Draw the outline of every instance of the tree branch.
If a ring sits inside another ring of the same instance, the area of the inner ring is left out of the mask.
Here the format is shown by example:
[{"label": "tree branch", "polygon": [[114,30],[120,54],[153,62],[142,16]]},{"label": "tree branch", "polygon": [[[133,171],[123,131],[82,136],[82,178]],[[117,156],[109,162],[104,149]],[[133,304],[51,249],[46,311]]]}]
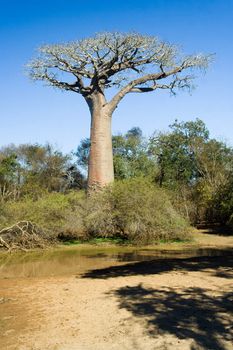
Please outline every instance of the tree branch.
[{"label": "tree branch", "polygon": [[153,74],[149,74],[134,80],[129,83],[118,92],[112,99],[109,103],[109,107],[112,112],[114,111],[118,104],[128,92],[148,92],[144,89],[148,89],[149,88],[141,87],[137,87],[137,85],[139,85],[152,81],[154,82],[154,86],[150,87],[148,91],[152,91],[158,88],[156,81],[159,80],[166,78],[179,72],[184,68],[180,66],[169,71],[165,72],[164,71],[159,73]]}]

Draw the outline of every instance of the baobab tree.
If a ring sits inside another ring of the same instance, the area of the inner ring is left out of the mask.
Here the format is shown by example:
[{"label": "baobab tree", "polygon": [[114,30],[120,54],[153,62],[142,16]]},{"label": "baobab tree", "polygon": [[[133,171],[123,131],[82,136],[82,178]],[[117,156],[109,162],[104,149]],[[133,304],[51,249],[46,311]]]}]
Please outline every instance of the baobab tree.
[{"label": "baobab tree", "polygon": [[[44,45],[38,49],[39,55],[28,64],[31,79],[44,81],[49,85],[64,90],[72,91],[82,95],[88,105],[91,116],[91,130],[90,135],[91,145],[88,172],[88,188],[102,187],[114,181],[111,126],[112,116],[120,101],[129,93],[144,93],[166,88],[173,93],[178,89],[190,89],[194,76],[189,72],[195,68],[206,68],[211,56],[201,54],[184,56],[179,51],[177,47],[154,37],[132,33],[127,34],[117,33],[100,33],[92,37],[64,44]],[[113,91],[112,97],[107,100],[106,91],[111,87]]]}]

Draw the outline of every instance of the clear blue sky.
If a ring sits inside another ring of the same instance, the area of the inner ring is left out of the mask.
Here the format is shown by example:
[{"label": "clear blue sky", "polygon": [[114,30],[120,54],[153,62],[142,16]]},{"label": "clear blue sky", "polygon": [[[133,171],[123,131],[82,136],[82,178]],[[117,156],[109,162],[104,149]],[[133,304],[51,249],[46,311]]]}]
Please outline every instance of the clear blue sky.
[{"label": "clear blue sky", "polygon": [[206,123],[212,136],[226,140],[233,146],[233,75],[232,71],[233,53],[233,0],[150,0],[146,1],[128,0],[109,1],[103,0],[82,1],[76,0],[23,0],[19,1],[0,0],[0,37],[1,41],[0,70],[1,81],[0,90],[0,146],[12,143],[16,144],[30,142],[44,143],[48,141],[56,145],[65,152],[76,148],[81,138],[89,136],[90,119],[88,109],[81,97],[77,94],[55,90],[40,83],[31,83],[24,74],[24,65],[35,54],[34,49],[44,43],[54,43],[78,39],[102,31],[136,31],[146,34],[155,35],[170,42],[180,44],[186,53],[216,53],[215,61],[205,75],[201,75],[196,81],[198,86],[192,95],[180,92],[177,97],[171,97],[167,91],[144,94],[130,94],[120,105],[113,117],[113,132],[124,132],[133,126],[139,126],[147,136],[155,130],[166,130],[176,117],[181,120],[190,120],[198,117]]}]

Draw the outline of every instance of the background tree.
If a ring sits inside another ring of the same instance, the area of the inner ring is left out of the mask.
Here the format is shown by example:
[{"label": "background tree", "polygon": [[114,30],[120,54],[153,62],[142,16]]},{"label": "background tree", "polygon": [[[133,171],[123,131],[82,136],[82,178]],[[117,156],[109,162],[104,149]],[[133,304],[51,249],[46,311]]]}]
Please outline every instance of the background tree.
[{"label": "background tree", "polygon": [[39,188],[44,189],[50,192],[55,191],[61,191],[64,186],[64,175],[66,174],[66,170],[69,166],[70,156],[64,155],[60,152],[56,150],[49,144],[43,146],[36,144],[32,145],[28,144],[18,146],[18,159],[20,162],[24,178],[24,191],[28,187],[30,192],[30,189],[37,184]]},{"label": "background tree", "polygon": [[[175,199],[175,204],[191,222],[196,223],[205,220],[209,222],[221,222],[225,223],[230,219],[231,201],[230,181],[233,171],[233,150],[223,142],[218,141],[209,137],[209,132],[203,121],[196,119],[195,121],[181,122],[175,121],[170,127],[170,132],[154,134],[150,139],[149,144],[149,151],[155,157],[159,170],[156,180],[159,184],[171,190]],[[226,200],[224,204],[224,197]]]},{"label": "background tree", "polygon": [[19,166],[19,165],[17,161],[17,157],[14,153],[10,154],[6,154],[0,153],[0,201],[4,201],[8,198],[12,197],[16,198],[18,193],[18,184],[19,180],[17,176],[17,170]]},{"label": "background tree", "polygon": [[[194,68],[206,68],[210,58],[201,54],[185,56],[179,53],[178,48],[155,37],[145,36],[139,34],[103,33],[93,37],[66,44],[48,45],[42,46],[39,50],[40,55],[29,64],[32,79],[45,81],[49,85],[65,90],[73,91],[82,95],[87,103],[91,114],[91,131],[90,136],[91,144],[88,174],[88,188],[103,186],[113,181],[114,177],[112,147],[111,124],[112,115],[121,100],[129,93],[143,93],[161,89],[167,89],[174,92],[176,88],[181,89],[191,87],[193,77],[189,71]],[[107,100],[105,91],[109,88],[119,88],[113,97]],[[184,76],[182,71],[188,71]]]},{"label": "background tree", "polygon": [[187,184],[192,182],[199,177],[199,170],[197,162],[197,154],[199,154],[203,146],[207,141],[209,137],[209,132],[202,120],[196,118],[196,121],[180,122],[176,120],[173,124],[169,126],[171,132],[165,133],[155,133],[150,139],[149,145],[150,153],[156,157],[159,168],[159,172],[158,181],[161,187],[165,183],[172,188],[176,187],[178,185]]},{"label": "background tree", "polygon": [[197,196],[200,208],[204,208],[205,218],[208,222],[217,222],[225,224],[229,221],[231,216],[233,213],[233,188],[232,184],[233,172],[233,149],[225,144],[225,143],[211,138],[204,146],[201,152],[197,153],[197,160],[199,167],[200,179],[196,187]]},{"label": "background tree", "polygon": [[90,153],[90,149],[91,145],[90,138],[84,138],[86,139],[82,139],[74,154],[77,158],[77,162],[86,172],[88,168],[88,164]]},{"label": "background tree", "polygon": [[24,144],[18,146],[10,145],[0,150],[0,196],[2,200],[11,199],[17,199],[25,195],[36,198],[45,192],[64,192],[69,189],[76,188],[85,188],[85,181],[84,177],[80,172],[76,165],[72,161],[71,155],[64,155],[55,149],[49,144],[44,146],[36,144]]}]

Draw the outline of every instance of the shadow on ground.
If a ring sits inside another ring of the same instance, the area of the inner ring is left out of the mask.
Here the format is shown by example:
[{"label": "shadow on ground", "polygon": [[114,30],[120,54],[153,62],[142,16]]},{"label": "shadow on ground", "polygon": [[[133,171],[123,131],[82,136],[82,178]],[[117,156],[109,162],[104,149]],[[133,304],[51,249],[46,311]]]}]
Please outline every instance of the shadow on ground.
[{"label": "shadow on ground", "polygon": [[82,275],[82,278],[105,279],[117,277],[144,275],[142,276],[165,273],[172,271],[181,271],[184,273],[191,271],[200,271],[211,270],[207,271],[214,276],[225,278],[233,278],[233,251],[227,250],[223,256],[219,256],[187,258],[179,259],[181,258],[169,259],[155,259],[155,260],[130,263],[118,266],[111,266],[107,268],[89,270],[89,271]]},{"label": "shadow on ground", "polygon": [[[203,288],[185,288],[177,287],[171,288],[165,287],[154,289],[140,284],[135,286],[125,286],[112,291],[107,294],[117,298],[119,309],[125,309],[131,313],[135,317],[143,322],[144,328],[150,337],[157,338],[162,336],[166,340],[166,336],[175,336],[178,342],[185,340],[189,342],[191,350],[225,350],[232,349],[233,333],[233,292],[213,291]],[[222,251],[222,256],[206,256],[190,258],[156,259],[148,261],[129,263],[122,265],[99,269],[91,270],[85,273],[82,278],[104,279],[120,277],[140,276],[155,275],[175,271],[184,274],[197,271],[206,272],[209,277],[211,275],[216,277],[229,279],[233,277],[233,259],[232,250]],[[174,344],[173,350],[175,349],[178,344]],[[203,286],[205,277],[205,273],[203,276]]]},{"label": "shadow on ground", "polygon": [[136,286],[120,288],[110,293],[116,296],[119,303],[119,307],[127,310],[137,317],[142,318],[146,324],[145,328],[151,337],[155,337],[169,335],[173,335],[180,339],[188,339],[192,342],[191,349],[195,350],[199,349],[218,350],[228,349],[233,339],[233,327],[232,323],[233,315],[233,293],[227,293],[216,296],[211,295],[210,291],[200,288],[177,289],[171,288],[156,289],[147,288],[140,284]]},{"label": "shadow on ground", "polygon": [[228,226],[224,226],[217,224],[204,224],[202,225],[200,224],[196,227],[202,232],[200,233],[212,234],[222,236],[233,236],[233,228]]}]

